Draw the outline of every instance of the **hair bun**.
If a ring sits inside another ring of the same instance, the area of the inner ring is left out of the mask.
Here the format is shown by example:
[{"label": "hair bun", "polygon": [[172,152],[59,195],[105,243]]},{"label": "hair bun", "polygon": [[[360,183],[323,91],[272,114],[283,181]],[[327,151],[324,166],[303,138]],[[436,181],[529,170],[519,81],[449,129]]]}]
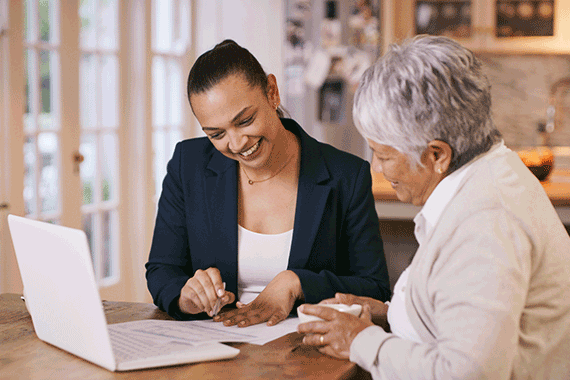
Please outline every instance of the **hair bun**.
[{"label": "hair bun", "polygon": [[228,46],[232,46],[237,47],[239,46],[234,40],[230,39],[225,39],[225,40],[219,43],[215,46],[215,48],[219,48]]}]

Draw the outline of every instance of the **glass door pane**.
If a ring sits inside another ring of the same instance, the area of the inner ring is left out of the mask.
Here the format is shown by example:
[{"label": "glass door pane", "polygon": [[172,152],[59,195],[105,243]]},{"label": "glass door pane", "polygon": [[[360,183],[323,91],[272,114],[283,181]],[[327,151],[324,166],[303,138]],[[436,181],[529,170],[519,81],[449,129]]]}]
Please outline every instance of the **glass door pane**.
[{"label": "glass door pane", "polygon": [[118,134],[119,128],[119,91],[118,32],[119,28],[118,5],[117,0],[88,0],[81,2],[79,12],[81,19],[80,45],[82,56],[80,64],[80,109],[81,137],[80,152],[83,157],[80,169],[83,192],[83,201],[82,212],[83,226],[90,244],[96,277],[101,285],[107,286],[117,283],[120,278],[119,257],[119,216],[118,212],[119,200],[119,168],[118,164],[119,154]]},{"label": "glass door pane", "polygon": [[166,164],[171,157],[176,143],[180,140],[183,120],[183,107],[187,107],[185,84],[186,80],[185,75],[187,69],[184,65],[183,57],[187,53],[190,46],[190,5],[189,0],[155,0],[153,7],[153,17],[152,21],[153,33],[152,85],[153,125],[153,159],[155,200],[158,200],[162,187],[162,181],[166,172]]},{"label": "glass door pane", "polygon": [[60,153],[61,139],[59,74],[59,48],[57,18],[58,1],[54,0],[27,0],[24,5],[25,33],[24,49],[25,75],[25,113],[23,117],[25,139],[24,148],[24,192],[25,212],[27,216],[36,219],[57,223],[61,216],[61,170]]}]

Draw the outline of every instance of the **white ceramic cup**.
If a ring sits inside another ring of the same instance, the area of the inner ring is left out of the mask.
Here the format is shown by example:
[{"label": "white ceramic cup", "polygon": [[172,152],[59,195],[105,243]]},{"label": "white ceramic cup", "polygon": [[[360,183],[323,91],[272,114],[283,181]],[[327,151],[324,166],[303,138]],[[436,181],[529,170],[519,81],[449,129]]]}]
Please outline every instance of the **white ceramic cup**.
[{"label": "white ceramic cup", "polygon": [[[359,316],[361,312],[362,306],[358,304],[349,305],[343,304],[318,304],[315,306],[320,306],[329,307],[337,310],[343,312],[351,314],[355,316]],[[300,322],[300,323],[304,323],[314,321],[323,320],[317,316],[305,314],[297,308],[297,312]]]}]

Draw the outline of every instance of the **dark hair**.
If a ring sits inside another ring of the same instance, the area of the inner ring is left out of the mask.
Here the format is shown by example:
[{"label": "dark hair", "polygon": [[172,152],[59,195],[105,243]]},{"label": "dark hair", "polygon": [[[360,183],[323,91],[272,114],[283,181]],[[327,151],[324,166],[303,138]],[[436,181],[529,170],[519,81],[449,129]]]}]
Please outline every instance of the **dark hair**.
[{"label": "dark hair", "polygon": [[[217,45],[212,49],[204,53],[196,60],[189,73],[187,84],[188,101],[192,95],[206,92],[224,79],[231,75],[241,74],[251,87],[258,87],[267,95],[268,85],[267,75],[258,60],[246,49],[242,47],[232,40],[226,39]],[[283,117],[283,111],[279,107],[277,111],[279,117]]]}]

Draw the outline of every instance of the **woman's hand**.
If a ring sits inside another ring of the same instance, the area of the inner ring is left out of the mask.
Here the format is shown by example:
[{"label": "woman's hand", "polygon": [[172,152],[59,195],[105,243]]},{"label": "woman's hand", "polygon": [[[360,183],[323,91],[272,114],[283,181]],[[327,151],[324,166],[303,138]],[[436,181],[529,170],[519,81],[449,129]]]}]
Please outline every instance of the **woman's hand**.
[{"label": "woman's hand", "polygon": [[214,306],[218,298],[222,298],[220,307],[235,301],[235,296],[232,292],[225,291],[220,273],[217,268],[209,268],[205,270],[197,270],[192,278],[188,280],[182,289],[178,303],[180,310],[185,313],[190,314],[196,314],[201,312],[205,312],[212,317]]},{"label": "woman's hand", "polygon": [[319,347],[320,352],[337,358],[348,359],[350,355],[350,346],[355,337],[363,330],[368,327],[373,325],[370,312],[370,305],[365,302],[360,317],[358,317],[323,306],[306,304],[300,306],[300,311],[306,314],[316,316],[324,320],[322,321],[316,321],[299,324],[298,328],[298,332],[306,335],[303,339],[303,344]]},{"label": "woman's hand", "polygon": [[335,298],[326,299],[320,302],[322,304],[345,304],[347,305],[358,304],[363,306],[368,305],[370,310],[371,318],[373,323],[381,327],[388,332],[389,330],[389,326],[387,318],[388,305],[378,300],[368,297],[361,297],[350,294],[336,293]]},{"label": "woman's hand", "polygon": [[214,317],[214,321],[223,322],[225,326],[237,325],[240,327],[244,327],[268,321],[267,322],[268,327],[274,325],[287,318],[293,307],[296,300],[302,300],[304,297],[298,276],[292,271],[286,270],[278,274],[253,301],[245,305],[239,302],[237,304],[237,309],[226,312]]}]

